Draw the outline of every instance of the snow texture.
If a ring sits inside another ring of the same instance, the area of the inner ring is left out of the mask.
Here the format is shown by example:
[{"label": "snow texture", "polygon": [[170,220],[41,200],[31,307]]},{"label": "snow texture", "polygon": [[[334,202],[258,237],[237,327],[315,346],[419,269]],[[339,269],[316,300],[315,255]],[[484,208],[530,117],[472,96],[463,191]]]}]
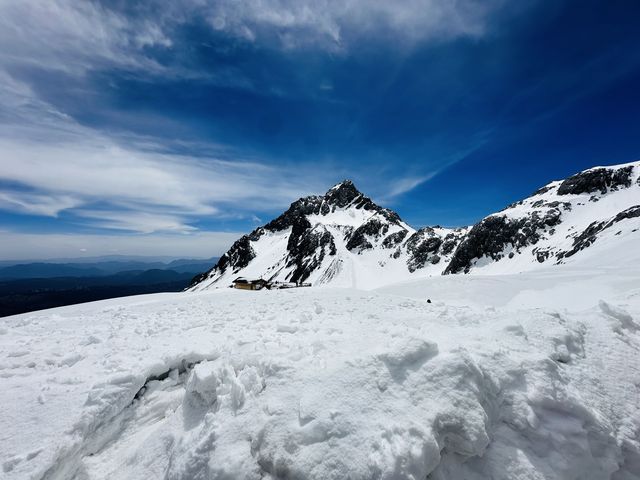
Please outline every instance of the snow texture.
[{"label": "snow texture", "polygon": [[[301,199],[279,218],[238,240],[215,269],[201,277],[190,292],[121,298],[0,318],[0,466],[2,479],[257,479],[565,480],[640,480],[640,167],[638,163],[590,170],[551,184],[469,229],[410,228],[394,212],[378,207],[346,181],[321,196]],[[223,288],[238,275],[286,280],[305,278],[325,288],[248,291]]]},{"label": "snow texture", "polygon": [[3,318],[0,339],[1,402],[0,443],[2,478],[11,479],[347,479],[639,479],[640,475],[640,251],[637,242],[627,246],[624,259],[593,257],[579,265],[559,265],[520,275],[439,276],[406,282],[371,291],[322,288],[251,292],[226,289],[116,299]]}]

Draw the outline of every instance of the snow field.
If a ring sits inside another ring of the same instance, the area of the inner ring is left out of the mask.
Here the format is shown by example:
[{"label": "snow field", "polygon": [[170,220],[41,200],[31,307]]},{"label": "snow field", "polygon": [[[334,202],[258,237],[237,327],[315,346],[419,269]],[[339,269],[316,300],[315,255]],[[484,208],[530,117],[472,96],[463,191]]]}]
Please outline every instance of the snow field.
[{"label": "snow field", "polygon": [[[629,479],[640,478],[640,284],[632,269],[589,276],[561,267],[549,272],[504,278],[505,288],[496,288],[496,277],[446,276],[447,285],[439,293],[432,278],[371,292],[331,288],[249,292],[227,289],[185,294],[160,294],[97,302],[1,319],[0,370],[3,411],[0,415],[0,460],[4,478],[127,479],[289,478],[320,479]],[[573,298],[565,303],[559,296],[541,303],[546,289],[559,289]],[[604,298],[595,294],[597,283],[603,287]]]}]

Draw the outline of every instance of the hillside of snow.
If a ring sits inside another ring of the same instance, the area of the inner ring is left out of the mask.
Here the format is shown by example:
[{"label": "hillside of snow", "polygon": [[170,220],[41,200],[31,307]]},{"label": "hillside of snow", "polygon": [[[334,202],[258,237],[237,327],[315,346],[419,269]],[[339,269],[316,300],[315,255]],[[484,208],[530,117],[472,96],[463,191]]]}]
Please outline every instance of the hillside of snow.
[{"label": "hillside of snow", "polygon": [[423,276],[427,274],[440,274],[448,262],[457,244],[466,232],[466,228],[454,229],[428,227],[417,230],[406,224],[395,212],[379,206],[355,188],[352,182],[345,181],[333,187],[323,196],[312,196],[299,199],[283,214],[269,223],[240,238],[211,270],[197,279],[192,290],[227,287],[238,276],[284,282],[309,282],[316,286],[323,285],[369,289],[395,282]]},{"label": "hillside of snow", "polygon": [[561,181],[552,182],[529,197],[483,219],[474,226],[455,229],[427,227],[417,230],[403,222],[397,213],[379,206],[355,188],[352,182],[345,181],[333,187],[324,196],[310,196],[295,201],[287,211],[269,223],[240,238],[210,271],[196,278],[192,285],[193,291],[228,287],[236,277],[287,282],[308,282],[316,286],[348,287],[362,289],[372,289],[404,281],[436,275],[465,273],[499,274],[529,271],[555,264],[579,262],[593,253],[629,237],[640,244],[640,161],[628,164],[589,169]]},{"label": "hillside of snow", "polygon": [[372,291],[325,288],[251,292],[225,289],[115,299],[4,318],[0,324],[0,465],[5,479],[318,479],[459,479],[630,480],[640,476],[640,251],[628,237],[620,247],[576,265],[550,266],[518,275],[451,275],[418,279]]},{"label": "hillside of snow", "polygon": [[[0,478],[11,480],[211,479],[576,480],[640,480],[640,163],[590,169],[542,188],[531,196],[464,229],[424,228],[415,231],[393,211],[378,206],[346,181],[322,195],[302,198],[277,218],[238,240],[211,271],[199,276],[190,292],[121,298],[0,318]],[[239,275],[290,281],[309,281],[325,288],[249,291],[224,288]]]},{"label": "hillside of snow", "polygon": [[640,245],[640,161],[628,164],[605,167],[596,167],[579,173],[562,181],[555,181],[540,189],[531,196],[509,206],[500,212],[487,217],[471,228],[459,246],[444,273],[467,273],[500,274],[527,271],[551,264],[580,263],[593,255],[614,251],[617,244],[629,239],[632,245]]}]

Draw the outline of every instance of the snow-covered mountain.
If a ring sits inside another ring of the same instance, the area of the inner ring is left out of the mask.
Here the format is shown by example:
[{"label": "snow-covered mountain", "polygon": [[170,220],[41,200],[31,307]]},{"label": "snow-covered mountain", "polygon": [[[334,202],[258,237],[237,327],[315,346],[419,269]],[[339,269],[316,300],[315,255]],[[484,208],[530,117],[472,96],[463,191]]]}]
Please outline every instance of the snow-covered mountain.
[{"label": "snow-covered mountain", "polygon": [[640,161],[629,164],[588,169],[562,181],[552,182],[529,197],[485,218],[470,228],[425,227],[417,230],[403,222],[397,213],[377,205],[347,180],[333,187],[324,196],[309,196],[296,201],[279,217],[239,239],[211,270],[194,279],[193,290],[228,286],[235,277],[262,278],[275,281],[308,282],[312,284],[369,288],[430,275],[461,273],[508,273],[532,270],[543,264],[572,262],[585,255],[585,248],[597,252],[598,246],[630,235],[640,240]]},{"label": "snow-covered mountain", "polygon": [[530,270],[542,264],[570,263],[597,253],[602,246],[625,237],[635,238],[640,249],[640,161],[628,164],[588,169],[561,181],[554,181],[541,188],[529,197],[485,218],[473,226],[458,247],[444,273],[509,273]]},{"label": "snow-covered mountain", "polygon": [[329,284],[336,286],[367,288],[410,278],[419,272],[439,274],[448,263],[459,242],[465,235],[467,229],[449,229],[438,227],[428,227],[417,230],[404,223],[397,213],[379,206],[359,191],[351,181],[346,180],[333,187],[324,196],[310,196],[297,200],[279,217],[237,240],[213,269],[196,279],[194,289],[227,286],[237,276],[291,282],[310,282],[315,285]]}]

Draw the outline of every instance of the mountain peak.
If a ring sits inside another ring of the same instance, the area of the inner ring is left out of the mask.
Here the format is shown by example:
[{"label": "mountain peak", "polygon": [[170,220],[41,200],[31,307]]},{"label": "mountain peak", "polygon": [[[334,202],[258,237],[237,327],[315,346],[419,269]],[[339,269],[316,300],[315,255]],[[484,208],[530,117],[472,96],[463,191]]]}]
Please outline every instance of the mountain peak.
[{"label": "mountain peak", "polygon": [[640,164],[588,169],[562,181],[554,181],[530,196],[486,217],[470,228],[450,229],[438,227],[426,227],[416,231],[401,220],[397,213],[377,205],[357,188],[351,180],[344,180],[329,189],[325,195],[314,195],[298,199],[280,216],[238,240],[211,271],[196,279],[192,287],[198,289],[227,285],[238,275],[288,282],[309,281],[314,284],[359,285],[382,285],[390,279],[408,279],[415,274],[424,275],[465,273],[480,269],[484,272],[512,272],[529,270],[541,264],[558,264],[570,261],[593,244],[606,246],[618,237],[637,239],[634,233],[640,231]]},{"label": "mountain peak", "polygon": [[339,207],[345,207],[357,198],[362,195],[351,180],[346,179],[331,188],[326,194],[325,197],[329,203],[333,204]]}]

